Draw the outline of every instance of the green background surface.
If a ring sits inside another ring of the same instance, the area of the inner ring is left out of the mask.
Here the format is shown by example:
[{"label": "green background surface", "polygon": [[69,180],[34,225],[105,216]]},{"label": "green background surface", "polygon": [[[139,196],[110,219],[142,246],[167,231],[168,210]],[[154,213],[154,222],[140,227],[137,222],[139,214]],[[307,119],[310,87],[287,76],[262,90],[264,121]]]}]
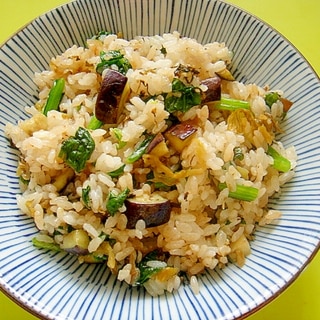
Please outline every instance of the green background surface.
[{"label": "green background surface", "polygon": [[[304,55],[316,72],[320,76],[320,0],[293,0],[289,1],[273,0],[260,1],[256,0],[231,0],[227,2],[237,5],[255,15],[269,24],[283,35]],[[248,320],[313,320],[320,319],[320,253],[318,253],[296,280],[289,287],[270,303],[248,317]],[[6,39],[33,19],[55,7],[68,2],[67,0],[1,0],[0,7],[0,43],[4,42]],[[4,293],[0,292],[0,320],[35,320],[36,318],[7,297]]]}]

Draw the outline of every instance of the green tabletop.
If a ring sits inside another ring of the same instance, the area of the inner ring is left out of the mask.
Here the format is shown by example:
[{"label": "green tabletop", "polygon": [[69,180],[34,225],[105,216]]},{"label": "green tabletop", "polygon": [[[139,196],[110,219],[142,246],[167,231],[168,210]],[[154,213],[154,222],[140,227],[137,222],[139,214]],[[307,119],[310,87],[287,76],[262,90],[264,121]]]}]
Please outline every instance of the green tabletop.
[{"label": "green tabletop", "polygon": [[[260,1],[256,0],[230,0],[229,2],[245,9],[268,23],[281,33],[302,53],[320,76],[320,0],[293,0],[289,1],[273,0]],[[319,252],[293,284],[270,303],[249,317],[248,320],[313,320],[320,319],[320,254]],[[55,7],[67,2],[67,0],[1,0],[0,7],[0,44],[11,35],[37,16]],[[15,320],[19,319],[28,320],[36,319],[35,317],[16,304],[0,292],[0,320]]]}]

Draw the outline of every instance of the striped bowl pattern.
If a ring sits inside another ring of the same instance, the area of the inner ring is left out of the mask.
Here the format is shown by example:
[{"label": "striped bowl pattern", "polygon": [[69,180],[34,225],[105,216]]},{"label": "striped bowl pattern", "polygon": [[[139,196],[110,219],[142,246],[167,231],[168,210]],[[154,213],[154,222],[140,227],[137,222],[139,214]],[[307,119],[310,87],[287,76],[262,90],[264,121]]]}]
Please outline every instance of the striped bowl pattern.
[{"label": "striped bowl pattern", "polygon": [[[319,249],[320,225],[320,92],[319,79],[300,53],[285,39],[269,26],[253,16],[224,2],[211,0],[90,0],[80,0],[66,4],[36,19],[6,42],[0,49],[0,122],[1,129],[0,146],[1,189],[0,208],[0,283],[3,290],[19,303],[38,316],[47,319],[177,319],[240,319],[253,312],[276,296],[293,281]],[[23,216],[17,207],[15,196],[19,191],[18,179],[15,174],[18,155],[3,133],[4,124],[26,118],[24,106],[33,104],[37,98],[36,88],[32,81],[33,73],[47,68],[49,59],[74,44],[83,45],[86,39],[101,30],[122,31],[126,39],[139,35],[152,35],[177,30],[183,35],[195,38],[202,43],[215,41],[225,42],[234,53],[233,72],[238,80],[283,89],[287,97],[296,103],[289,113],[282,140],[286,146],[295,145],[299,159],[295,178],[284,186],[281,199],[273,199],[269,206],[283,211],[283,217],[276,223],[258,229],[255,240],[252,244],[252,252],[243,268],[232,265],[222,270],[207,272],[199,278],[201,292],[195,296],[188,286],[182,286],[178,292],[155,298],[148,296],[145,292],[119,282],[101,265],[79,265],[74,257],[61,253],[44,252],[33,247],[30,241],[37,231],[31,219]]]}]

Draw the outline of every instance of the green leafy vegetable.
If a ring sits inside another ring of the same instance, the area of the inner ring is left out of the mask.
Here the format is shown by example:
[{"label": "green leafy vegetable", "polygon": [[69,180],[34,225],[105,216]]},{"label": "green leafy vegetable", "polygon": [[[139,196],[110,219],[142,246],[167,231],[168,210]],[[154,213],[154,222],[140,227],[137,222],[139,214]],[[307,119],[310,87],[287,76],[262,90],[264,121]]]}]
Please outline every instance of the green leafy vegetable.
[{"label": "green leafy vegetable", "polygon": [[291,168],[291,162],[276,151],[273,147],[269,146],[266,153],[272,157],[274,161],[273,163],[273,167],[277,170],[283,172],[288,172]]},{"label": "green leafy vegetable", "polygon": [[87,161],[90,157],[95,147],[95,143],[90,134],[85,128],[79,127],[75,135],[70,137],[63,142],[58,156],[65,160],[65,162],[77,172],[80,172],[85,166]]},{"label": "green leafy vegetable", "polygon": [[111,128],[110,131],[114,136],[117,139],[118,143],[117,149],[122,149],[126,144],[126,142],[122,140],[122,131],[118,128]]},{"label": "green leafy vegetable", "polygon": [[200,89],[195,87],[191,85],[189,86],[185,85],[182,81],[175,77],[172,82],[172,92],[165,95],[164,104],[166,109],[169,113],[173,113],[177,111],[185,112],[192,108],[192,107],[201,103],[201,93]]},{"label": "green leafy vegetable", "polygon": [[52,110],[57,110],[59,109],[59,105],[62,99],[65,85],[65,80],[62,78],[54,81],[53,85],[49,93],[48,98],[44,107],[43,112],[44,115],[47,116],[47,113]]},{"label": "green leafy vegetable", "polygon": [[162,48],[160,50],[161,53],[165,55],[167,54],[167,52],[166,48],[162,46]]},{"label": "green leafy vegetable", "polygon": [[92,130],[94,130],[100,128],[103,124],[103,122],[97,119],[95,115],[93,115],[90,120],[89,125],[88,123],[87,129]]},{"label": "green leafy vegetable", "polygon": [[109,242],[109,243],[112,247],[116,242],[116,240],[110,237],[111,236],[103,232],[102,231],[99,235],[99,238],[103,239],[103,241],[105,241]]},{"label": "green leafy vegetable", "polygon": [[158,261],[156,260],[158,253],[157,251],[152,251],[144,257],[138,265],[138,266],[140,273],[139,277],[136,282],[135,284],[138,285],[142,285],[150,279],[153,275],[157,273],[165,267],[163,266],[158,266],[156,267],[149,263],[152,261]]},{"label": "green leafy vegetable", "polygon": [[119,51],[121,50],[109,50],[111,51],[104,52],[104,51],[100,52],[100,56],[101,62],[97,65],[96,70],[97,73],[102,74],[103,71],[108,68],[116,69],[119,72],[125,75],[129,69],[133,68],[132,67],[128,59],[123,56],[125,55]]},{"label": "green leafy vegetable", "polygon": [[101,30],[103,31],[99,31],[93,38],[97,40],[99,40],[102,38],[100,37],[107,36],[113,34],[112,32]]},{"label": "green leafy vegetable", "polygon": [[154,135],[148,135],[136,148],[133,152],[126,160],[127,163],[133,163],[141,158],[144,153],[145,153],[148,146],[154,137]]},{"label": "green leafy vegetable", "polygon": [[265,100],[266,104],[270,107],[280,99],[280,95],[276,92],[270,92],[265,95]]},{"label": "green leafy vegetable", "polygon": [[30,179],[25,179],[21,174],[19,177],[20,182],[25,185],[28,185],[30,181]]},{"label": "green leafy vegetable", "polygon": [[249,102],[241,100],[222,97],[221,97],[220,101],[218,101],[214,103],[214,107],[219,110],[223,110],[234,111],[238,109],[250,109],[250,105]]},{"label": "green leafy vegetable", "polygon": [[36,237],[32,239],[32,243],[35,247],[48,250],[57,251],[57,252],[62,250],[61,249],[59,245],[55,243],[51,243],[38,240]]},{"label": "green leafy vegetable", "polygon": [[112,177],[112,178],[116,178],[123,174],[125,166],[126,165],[122,165],[122,166],[115,170],[110,172],[108,172],[108,175]]},{"label": "green leafy vegetable", "polygon": [[240,161],[244,159],[244,155],[241,148],[239,147],[235,147],[233,150],[234,153],[233,160],[240,160]]},{"label": "green leafy vegetable", "polygon": [[[257,198],[259,190],[257,188],[249,186],[241,185],[237,185],[235,191],[229,191],[229,197],[236,199],[251,202],[249,201],[253,201]],[[218,187],[220,191],[226,188],[228,188],[227,187],[226,183],[219,183]]]},{"label": "green leafy vegetable", "polygon": [[86,208],[90,208],[90,199],[89,195],[91,188],[92,187],[88,186],[87,187],[82,189],[82,197],[81,195],[82,200],[84,203]]},{"label": "green leafy vegetable", "polygon": [[109,193],[109,197],[106,205],[106,209],[111,216],[114,216],[123,205],[130,192],[131,191],[127,188],[118,194],[115,194],[112,192]]}]

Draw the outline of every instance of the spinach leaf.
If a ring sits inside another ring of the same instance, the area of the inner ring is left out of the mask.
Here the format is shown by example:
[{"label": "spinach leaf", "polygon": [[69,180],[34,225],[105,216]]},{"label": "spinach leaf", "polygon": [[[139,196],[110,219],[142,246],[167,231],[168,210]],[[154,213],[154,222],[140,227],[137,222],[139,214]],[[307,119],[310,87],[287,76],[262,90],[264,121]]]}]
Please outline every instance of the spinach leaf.
[{"label": "spinach leaf", "polygon": [[82,197],[81,197],[84,203],[86,208],[90,208],[90,199],[89,195],[91,188],[92,187],[88,186],[87,187],[82,189]]},{"label": "spinach leaf", "polygon": [[98,32],[93,38],[94,39],[99,40],[102,38],[100,37],[107,36],[113,34],[115,33],[113,33],[108,31],[102,30]]},{"label": "spinach leaf", "polygon": [[121,50],[111,50],[106,52],[102,51],[100,52],[100,56],[101,62],[97,64],[96,71],[97,73],[102,74],[102,73],[105,69],[110,68],[113,66],[117,66],[117,71],[125,75],[129,69],[133,68],[132,67],[129,61],[125,56],[124,58],[124,54],[119,51]]},{"label": "spinach leaf", "polygon": [[113,171],[109,172],[108,173],[109,176],[113,178],[117,178],[118,177],[122,174],[123,174],[125,166],[126,165],[123,165],[121,166],[117,169]]},{"label": "spinach leaf", "polygon": [[65,162],[77,172],[80,172],[85,166],[87,161],[90,157],[95,147],[95,143],[90,134],[85,128],[79,127],[75,135],[70,137],[63,142],[58,156],[65,160]]},{"label": "spinach leaf", "polygon": [[175,77],[172,82],[172,92],[165,95],[164,104],[167,111],[171,113],[178,111],[185,112],[192,108],[192,107],[201,103],[201,93],[200,89],[195,87],[191,85],[189,86],[185,85],[182,81]]},{"label": "spinach leaf", "polygon": [[118,194],[116,194],[112,192],[109,193],[109,197],[106,205],[106,209],[111,216],[114,216],[122,206],[124,203],[130,192],[131,191],[127,188]]},{"label": "spinach leaf", "polygon": [[165,267],[159,266],[155,267],[151,264],[147,264],[151,261],[157,261],[156,259],[158,255],[158,251],[156,250],[155,250],[146,255],[141,261],[138,265],[138,266],[140,273],[139,277],[136,282],[135,284],[138,285],[142,285],[150,279],[153,275],[157,273]]}]

